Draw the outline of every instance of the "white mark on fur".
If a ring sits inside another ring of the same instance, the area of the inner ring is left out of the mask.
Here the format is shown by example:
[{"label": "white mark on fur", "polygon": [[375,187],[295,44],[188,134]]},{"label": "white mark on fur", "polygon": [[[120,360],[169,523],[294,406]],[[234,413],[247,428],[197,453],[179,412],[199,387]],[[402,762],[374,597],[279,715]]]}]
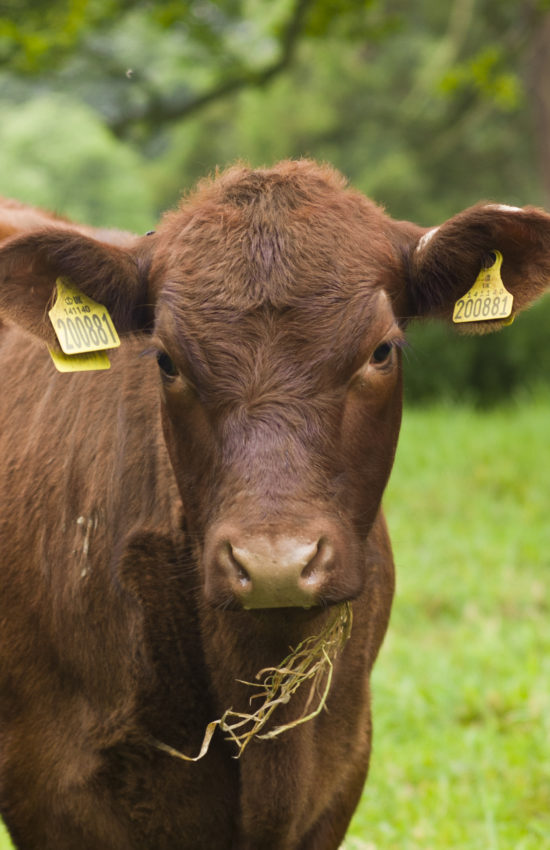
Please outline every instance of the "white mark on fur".
[{"label": "white mark on fur", "polygon": [[436,227],[430,230],[423,235],[418,242],[415,250],[418,252],[422,251],[427,245],[440,228]]},{"label": "white mark on fur", "polygon": [[[87,521],[84,516],[79,516],[76,521],[78,526],[82,527],[84,534],[84,538],[82,548],[83,559],[86,560],[89,554],[91,533],[96,530],[98,524],[98,520],[97,516],[89,517]],[[90,570],[85,563],[81,571],[81,578],[85,578]]]},{"label": "white mark on fur", "polygon": [[519,212],[523,212],[523,208],[512,206],[500,204],[490,204],[485,206],[485,209],[491,209],[496,211],[505,212],[515,213]]}]

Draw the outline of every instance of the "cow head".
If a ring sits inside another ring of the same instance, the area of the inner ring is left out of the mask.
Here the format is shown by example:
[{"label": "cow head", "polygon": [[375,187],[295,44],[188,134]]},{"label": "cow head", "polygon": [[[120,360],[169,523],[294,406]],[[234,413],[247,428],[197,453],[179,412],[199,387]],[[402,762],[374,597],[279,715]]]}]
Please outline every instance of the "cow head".
[{"label": "cow head", "polygon": [[[470,288],[491,250],[504,254],[503,277],[518,312],[545,290],[550,271],[550,217],[541,211],[480,204],[432,230],[392,220],[360,194],[345,188],[343,178],[328,168],[300,161],[257,172],[238,167],[203,185],[175,211],[166,215],[156,233],[129,247],[110,246],[77,233],[43,230],[8,240],[0,251],[0,315],[46,342],[54,341],[46,316],[57,276],[66,275],[89,296],[107,305],[120,332],[146,333],[144,347],[156,351],[165,439],[203,571],[206,598],[215,606],[244,608],[309,607],[355,598],[365,583],[365,548],[393,462],[401,415],[400,351],[407,323],[416,317],[434,316],[449,320],[455,302]],[[482,332],[500,327],[499,320],[468,326]]]}]

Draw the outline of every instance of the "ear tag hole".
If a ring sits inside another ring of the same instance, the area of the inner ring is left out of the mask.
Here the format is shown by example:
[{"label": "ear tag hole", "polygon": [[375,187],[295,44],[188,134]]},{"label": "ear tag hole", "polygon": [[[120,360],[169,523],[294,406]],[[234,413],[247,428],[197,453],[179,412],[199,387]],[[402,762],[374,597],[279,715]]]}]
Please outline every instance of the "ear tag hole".
[{"label": "ear tag hole", "polygon": [[473,323],[485,321],[497,321],[502,322],[507,319],[506,325],[512,322],[513,295],[505,287],[503,283],[500,270],[503,262],[503,255],[495,249],[487,257],[471,289],[454,304],[453,323]]}]

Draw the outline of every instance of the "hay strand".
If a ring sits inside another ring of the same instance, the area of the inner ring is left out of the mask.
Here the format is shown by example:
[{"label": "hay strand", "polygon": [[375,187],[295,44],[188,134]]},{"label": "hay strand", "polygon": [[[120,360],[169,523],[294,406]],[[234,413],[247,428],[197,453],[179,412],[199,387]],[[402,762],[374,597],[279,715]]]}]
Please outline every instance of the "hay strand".
[{"label": "hay strand", "polygon": [[[231,707],[219,719],[208,723],[199,754],[193,758],[159,741],[153,740],[156,747],[174,757],[192,762],[202,759],[207,753],[215,730],[219,727],[226,736],[226,740],[233,741],[238,749],[235,758],[240,757],[252,739],[270,740],[318,716],[325,706],[332,682],[333,670],[333,661],[345,645],[351,633],[352,611],[350,603],[346,602],[338,606],[319,634],[305,639],[276,667],[263,668],[256,676],[257,682],[238,681],[258,691],[250,696],[250,706],[256,699],[261,701],[256,711],[249,713],[234,712]],[[293,695],[306,682],[310,682],[309,692],[302,712],[297,719],[260,734],[278,706],[289,703]]]}]

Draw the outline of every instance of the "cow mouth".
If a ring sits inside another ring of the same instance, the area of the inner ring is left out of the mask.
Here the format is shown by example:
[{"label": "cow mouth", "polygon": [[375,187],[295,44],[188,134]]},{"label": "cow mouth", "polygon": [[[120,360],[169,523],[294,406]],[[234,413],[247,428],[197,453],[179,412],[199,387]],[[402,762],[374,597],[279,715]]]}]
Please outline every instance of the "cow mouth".
[{"label": "cow mouth", "polygon": [[[188,761],[197,761],[203,758],[208,751],[214,730],[219,727],[229,741],[237,746],[236,758],[240,757],[251,740],[270,740],[316,717],[325,706],[331,686],[335,660],[344,648],[351,634],[353,615],[351,604],[347,602],[339,605],[329,617],[325,618],[318,631],[302,639],[290,649],[290,653],[276,666],[265,667],[256,674],[255,681],[240,681],[253,690],[250,713],[236,712],[229,707],[219,719],[208,724],[198,756],[189,756],[157,740],[152,740],[155,746],[173,756]],[[272,713],[281,705],[288,705],[296,691],[305,684],[309,689],[309,695],[295,718],[280,725],[274,725],[270,720]]]},{"label": "cow mouth", "polygon": [[295,604],[289,603],[256,605],[256,604],[243,604],[242,600],[238,599],[233,596],[226,595],[225,598],[209,599],[209,603],[212,608],[219,611],[240,612],[260,619],[275,618],[280,622],[281,618],[295,620],[299,618],[305,621],[315,619],[324,613],[346,603],[352,603],[360,594],[355,592],[342,595],[336,593],[319,598],[314,602],[310,601],[306,604]]},{"label": "cow mouth", "polygon": [[351,603],[360,596],[362,587],[349,582],[345,588],[328,587],[314,597],[293,587],[287,589],[279,587],[268,593],[255,593],[239,587],[238,592],[234,592],[233,588],[224,583],[221,587],[207,580],[205,597],[210,607],[220,611],[241,612],[256,616],[293,617],[299,616],[305,619],[314,618],[325,612],[345,603]]}]

